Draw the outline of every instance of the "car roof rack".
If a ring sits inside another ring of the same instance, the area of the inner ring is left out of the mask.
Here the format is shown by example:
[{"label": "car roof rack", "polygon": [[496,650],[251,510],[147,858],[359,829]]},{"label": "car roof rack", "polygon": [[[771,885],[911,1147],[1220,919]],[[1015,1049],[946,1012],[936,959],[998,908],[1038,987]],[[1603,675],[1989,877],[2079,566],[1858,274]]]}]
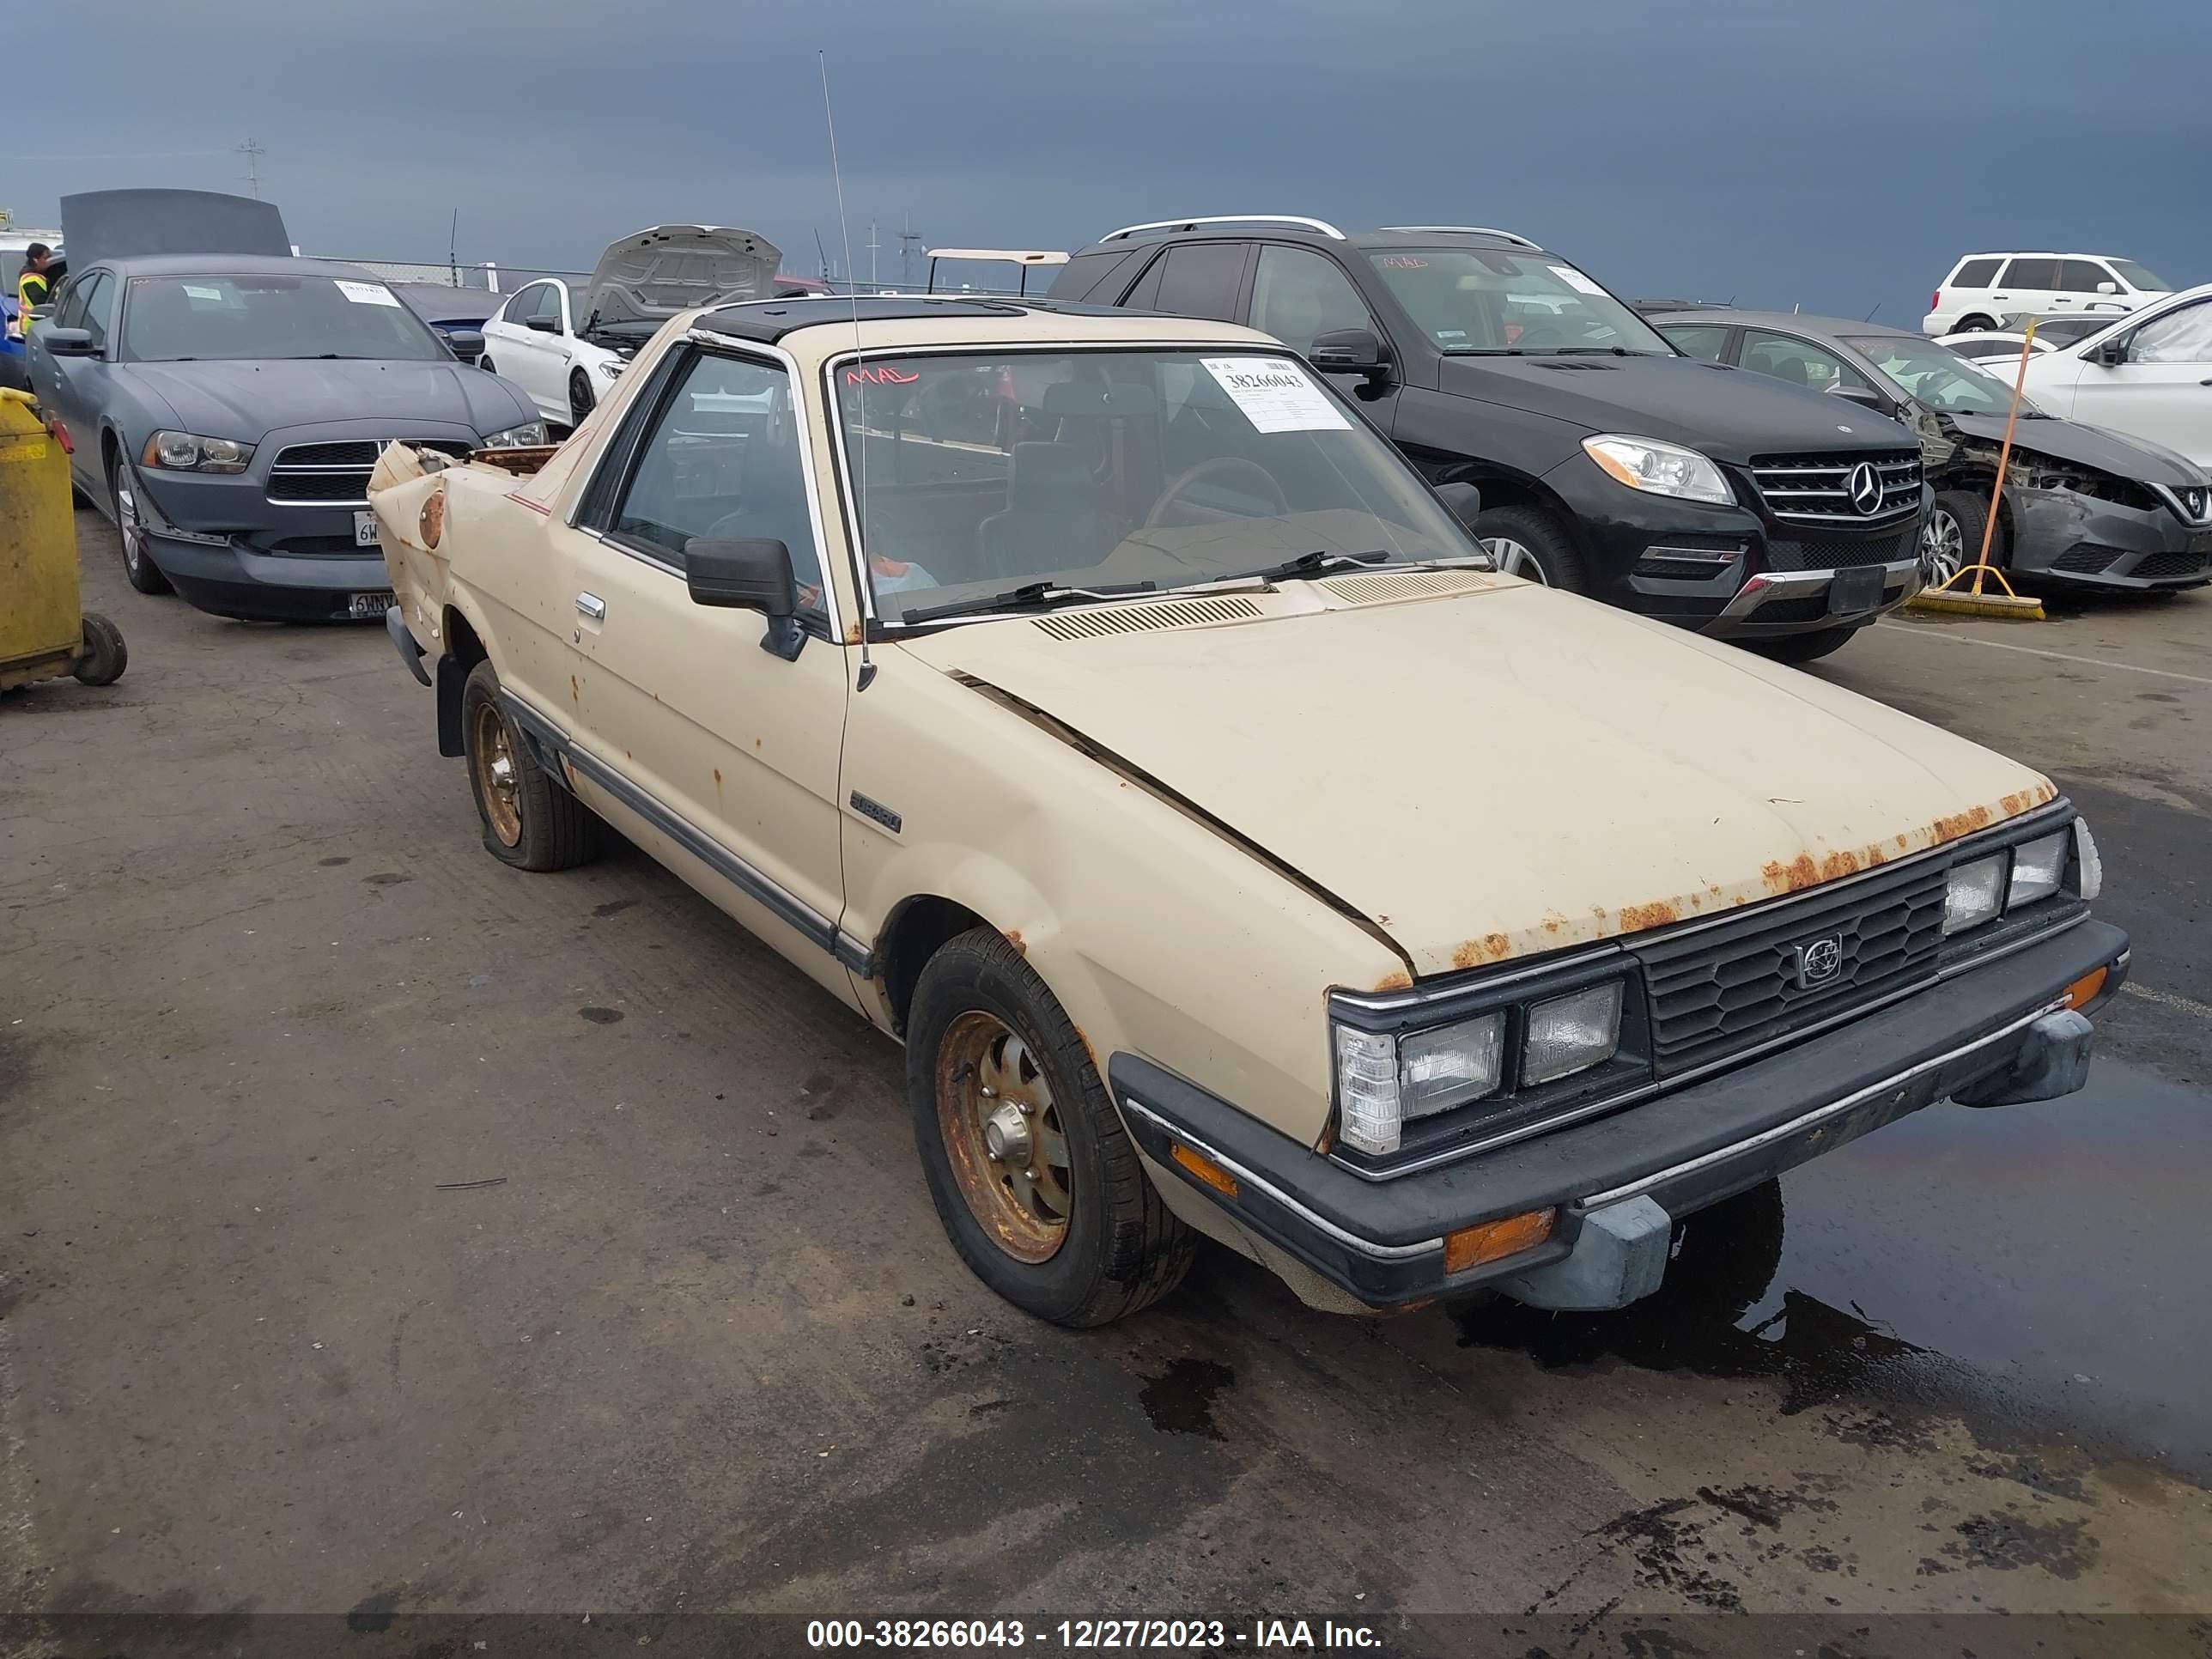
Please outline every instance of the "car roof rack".
[{"label": "car roof rack", "polygon": [[1480,226],[1424,224],[1420,225],[1395,225],[1382,227],[1383,230],[1393,233],[1428,234],[1472,234],[1494,236],[1528,249],[1541,251],[1540,244],[1517,233],[1497,228]]},{"label": "car roof rack", "polygon": [[1191,217],[1135,224],[1116,229],[1098,239],[1102,242],[1126,238],[1140,232],[1165,229],[1187,229],[1203,225],[1252,223],[1291,225],[1309,228],[1338,241],[1349,240],[1344,232],[1325,221],[1304,216],[1243,214]]}]

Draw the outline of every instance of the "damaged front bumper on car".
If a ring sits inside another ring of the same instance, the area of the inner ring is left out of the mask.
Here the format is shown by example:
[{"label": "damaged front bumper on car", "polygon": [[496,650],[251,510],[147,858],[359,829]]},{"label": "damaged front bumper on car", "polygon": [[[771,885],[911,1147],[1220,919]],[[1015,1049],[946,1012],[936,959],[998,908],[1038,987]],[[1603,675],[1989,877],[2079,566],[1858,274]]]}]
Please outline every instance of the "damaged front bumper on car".
[{"label": "damaged front bumper on car", "polygon": [[2015,573],[2112,590],[2129,591],[2183,589],[2212,583],[2212,519],[2188,520],[2164,491],[2137,486],[2132,492],[2145,498],[2137,505],[2079,493],[2071,489],[2015,483],[2007,490],[2014,527],[2009,565]]},{"label": "damaged front bumper on car", "polygon": [[[1666,1270],[1674,1222],[1940,1100],[1989,1107],[2055,1097],[2080,1089],[2086,1077],[2093,1034],[2086,1015],[2118,992],[2129,969],[2128,937],[2118,928],[2081,915],[2060,927],[1813,1036],[1597,1117],[1406,1175],[1380,1180],[1276,1132],[1234,1104],[1131,1053],[1111,1056],[1108,1080],[1132,1138],[1167,1178],[1222,1207],[1255,1249],[1301,1267],[1359,1304],[1386,1310],[1485,1289],[1549,1309],[1620,1307],[1655,1291]],[[1549,1212],[1549,1235],[1516,1253],[1454,1271],[1455,1239],[1490,1224]]]}]

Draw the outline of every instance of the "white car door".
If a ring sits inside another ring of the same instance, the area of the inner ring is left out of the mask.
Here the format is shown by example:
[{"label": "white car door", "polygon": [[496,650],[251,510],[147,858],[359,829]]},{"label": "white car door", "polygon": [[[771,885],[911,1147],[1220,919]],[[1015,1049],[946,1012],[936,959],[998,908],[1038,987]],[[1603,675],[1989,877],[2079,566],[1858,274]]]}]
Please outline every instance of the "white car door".
[{"label": "white car door", "polygon": [[2124,432],[2179,451],[2200,465],[2212,465],[2212,295],[2206,295],[2162,311],[2108,343],[2121,347],[2124,360],[2108,363],[2091,358],[2081,359],[2070,413],[2078,421]]},{"label": "white car door", "polygon": [[547,419],[567,422],[565,337],[561,334],[562,320],[560,284],[550,280],[532,283],[518,291],[508,307],[495,361],[498,372],[522,387]]},{"label": "white car door", "polygon": [[2070,308],[2075,296],[2061,295],[2058,289],[2061,261],[2054,256],[2016,256],[2009,261],[1989,295],[1990,313],[2002,325],[2008,315],[2023,313],[2042,314],[2053,309],[2056,300],[2065,297]]},{"label": "white car door", "polygon": [[526,290],[508,296],[486,321],[483,331],[487,343],[479,365],[509,379],[509,370],[517,353],[511,348],[514,336],[520,331],[519,323],[514,319],[517,304],[526,303]]}]

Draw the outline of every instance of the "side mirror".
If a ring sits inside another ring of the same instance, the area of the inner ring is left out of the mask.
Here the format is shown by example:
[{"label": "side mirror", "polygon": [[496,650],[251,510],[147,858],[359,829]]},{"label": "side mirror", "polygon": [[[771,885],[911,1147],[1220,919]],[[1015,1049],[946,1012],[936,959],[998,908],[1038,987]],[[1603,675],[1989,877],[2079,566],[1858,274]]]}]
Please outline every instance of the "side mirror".
[{"label": "side mirror", "polygon": [[1479,489],[1472,483],[1462,481],[1453,481],[1437,485],[1434,491],[1438,498],[1463,526],[1472,531],[1481,509],[1481,497]]},{"label": "side mirror", "polygon": [[459,358],[472,360],[484,351],[486,343],[484,335],[477,330],[456,330],[444,334],[449,348]]},{"label": "side mirror", "polygon": [[2101,295],[2115,295],[2120,291],[2118,283],[2107,280],[2098,282],[2095,291]]},{"label": "side mirror", "polygon": [[82,328],[40,328],[32,337],[51,355],[57,357],[90,357],[97,355],[90,333]]},{"label": "side mirror", "polygon": [[1839,381],[1831,390],[1830,394],[1849,401],[1880,414],[1889,413],[1888,402],[1874,388]]},{"label": "side mirror", "polygon": [[787,659],[795,659],[805,635],[797,620],[797,586],[789,550],[781,539],[692,539],[685,548],[686,583],[692,602],[706,606],[761,611],[769,619],[769,628],[762,641],[763,648]]},{"label": "side mirror", "polygon": [[1389,368],[1389,359],[1378,337],[1370,330],[1360,328],[1328,331],[1316,337],[1308,355],[1315,368],[1329,374],[1351,374],[1380,376]]},{"label": "side mirror", "polygon": [[526,326],[532,331],[557,335],[562,331],[558,319],[538,314],[526,319]]},{"label": "side mirror", "polygon": [[2091,362],[2110,367],[2123,366],[2130,360],[2130,342],[2126,337],[2119,337],[2107,341],[2088,355]]}]

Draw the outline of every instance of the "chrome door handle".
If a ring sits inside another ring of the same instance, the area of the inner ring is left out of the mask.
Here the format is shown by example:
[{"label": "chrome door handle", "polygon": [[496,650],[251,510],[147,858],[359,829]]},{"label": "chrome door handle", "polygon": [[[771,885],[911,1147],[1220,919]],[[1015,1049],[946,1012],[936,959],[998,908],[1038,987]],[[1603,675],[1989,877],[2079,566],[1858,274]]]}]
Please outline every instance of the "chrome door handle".
[{"label": "chrome door handle", "polygon": [[589,620],[603,621],[607,611],[605,601],[596,595],[586,592],[577,594],[574,603],[577,611]]}]

